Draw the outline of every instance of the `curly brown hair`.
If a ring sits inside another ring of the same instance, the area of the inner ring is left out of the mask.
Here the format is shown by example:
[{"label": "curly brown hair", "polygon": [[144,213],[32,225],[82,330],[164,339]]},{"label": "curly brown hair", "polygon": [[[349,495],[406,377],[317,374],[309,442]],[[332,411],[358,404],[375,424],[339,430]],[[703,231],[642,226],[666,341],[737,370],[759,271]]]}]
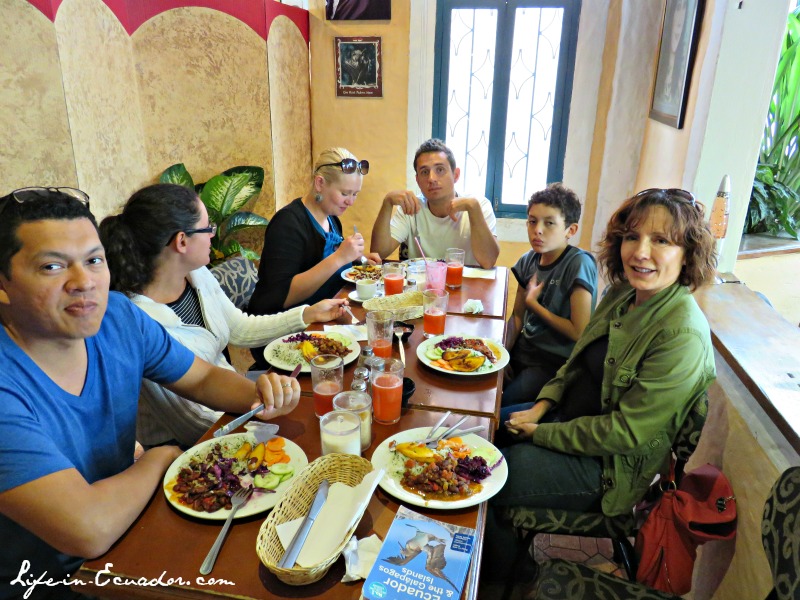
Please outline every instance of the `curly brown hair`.
[{"label": "curly brown hair", "polygon": [[704,207],[687,192],[680,190],[668,190],[654,189],[644,191],[626,200],[610,219],[598,253],[598,263],[607,280],[611,283],[625,280],[624,267],[621,256],[621,246],[625,235],[644,221],[651,208],[658,206],[664,207],[672,217],[672,226],[669,234],[671,241],[684,248],[685,262],[677,282],[693,290],[713,279],[716,270],[717,258],[714,238],[704,218]]}]

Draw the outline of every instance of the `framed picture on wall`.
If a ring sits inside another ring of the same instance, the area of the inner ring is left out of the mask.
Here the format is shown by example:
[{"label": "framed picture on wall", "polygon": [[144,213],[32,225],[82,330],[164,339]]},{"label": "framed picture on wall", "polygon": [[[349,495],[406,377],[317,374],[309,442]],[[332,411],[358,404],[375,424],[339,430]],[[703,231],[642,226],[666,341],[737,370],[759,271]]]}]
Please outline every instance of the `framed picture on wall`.
[{"label": "framed picture on wall", "polygon": [[326,0],[326,19],[331,20],[391,20],[391,0]]},{"label": "framed picture on wall", "polygon": [[382,97],[381,37],[336,37],[334,41],[335,45],[336,95],[340,97]]},{"label": "framed picture on wall", "polygon": [[704,0],[666,0],[665,12],[662,22],[659,50],[649,117],[679,129],[683,127],[685,109],[700,30],[704,5]]}]

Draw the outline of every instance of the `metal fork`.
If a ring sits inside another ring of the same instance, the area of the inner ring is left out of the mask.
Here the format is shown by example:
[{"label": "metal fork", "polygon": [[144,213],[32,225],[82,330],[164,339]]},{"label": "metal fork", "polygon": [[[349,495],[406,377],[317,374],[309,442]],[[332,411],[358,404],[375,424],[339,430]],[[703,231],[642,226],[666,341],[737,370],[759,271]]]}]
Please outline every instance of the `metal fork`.
[{"label": "metal fork", "polygon": [[200,573],[204,575],[209,574],[212,570],[220,550],[235,514],[242,505],[244,505],[251,496],[253,492],[253,486],[239,489],[231,498],[231,511],[222,529],[200,568]]},{"label": "metal fork", "polygon": [[344,306],[345,310],[350,314],[351,318],[351,324],[355,326],[359,326],[363,325],[367,322],[365,321],[359,321],[349,307],[350,306]]}]

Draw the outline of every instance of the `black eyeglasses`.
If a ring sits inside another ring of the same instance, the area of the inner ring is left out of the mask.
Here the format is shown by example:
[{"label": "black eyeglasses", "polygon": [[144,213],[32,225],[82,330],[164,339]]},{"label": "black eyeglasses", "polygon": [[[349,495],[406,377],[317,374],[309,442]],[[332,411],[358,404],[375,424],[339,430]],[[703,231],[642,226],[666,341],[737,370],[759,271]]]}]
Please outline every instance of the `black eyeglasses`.
[{"label": "black eyeglasses", "polygon": [[663,193],[675,199],[684,201],[696,208],[697,204],[695,197],[691,192],[677,188],[661,189],[663,188],[650,188],[645,190],[643,190],[634,196],[637,197],[648,195],[652,193]]},{"label": "black eyeglasses", "polygon": [[321,165],[317,168],[315,172],[324,167],[329,166],[336,166],[340,167],[344,174],[350,174],[355,173],[357,169],[360,174],[364,175],[368,174],[370,165],[367,160],[356,161],[354,158],[346,158],[336,163],[329,163]]},{"label": "black eyeglasses", "polygon": [[[52,200],[52,194],[60,194],[69,196],[77,200],[89,208],[89,196],[81,190],[69,187],[27,187],[12,191],[9,195],[13,200],[20,204],[42,200]],[[9,200],[0,207],[0,215],[10,202]]]},{"label": "black eyeglasses", "polygon": [[[212,224],[207,227],[194,229],[188,229],[183,231],[187,236],[193,234],[204,233],[211,234],[212,236],[216,235],[217,229],[217,224]],[[171,235],[165,245],[168,246],[175,237],[181,231],[177,231]]]}]

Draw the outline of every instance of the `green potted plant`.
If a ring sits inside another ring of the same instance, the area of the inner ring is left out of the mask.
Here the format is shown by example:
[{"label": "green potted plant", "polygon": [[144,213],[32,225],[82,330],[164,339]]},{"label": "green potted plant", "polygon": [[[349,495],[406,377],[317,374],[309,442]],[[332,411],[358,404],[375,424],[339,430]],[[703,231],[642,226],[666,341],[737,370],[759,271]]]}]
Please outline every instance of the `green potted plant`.
[{"label": "green potted plant", "polygon": [[256,166],[243,166],[231,168],[203,183],[196,184],[182,162],[168,167],[160,176],[160,182],[178,184],[195,190],[205,205],[211,222],[217,225],[217,232],[211,242],[211,265],[218,264],[236,253],[251,260],[257,260],[261,257],[255,251],[240,244],[237,234],[247,231],[264,230],[269,222],[265,217],[240,209],[261,192],[264,178],[264,169]]},{"label": "green potted plant", "polygon": [[782,235],[784,231],[798,240],[798,222],[800,215],[800,154],[798,147],[800,136],[800,6],[789,14],[786,31],[773,87],[772,95],[760,149],[759,160],[744,227],[744,233],[768,233],[772,235]]}]

